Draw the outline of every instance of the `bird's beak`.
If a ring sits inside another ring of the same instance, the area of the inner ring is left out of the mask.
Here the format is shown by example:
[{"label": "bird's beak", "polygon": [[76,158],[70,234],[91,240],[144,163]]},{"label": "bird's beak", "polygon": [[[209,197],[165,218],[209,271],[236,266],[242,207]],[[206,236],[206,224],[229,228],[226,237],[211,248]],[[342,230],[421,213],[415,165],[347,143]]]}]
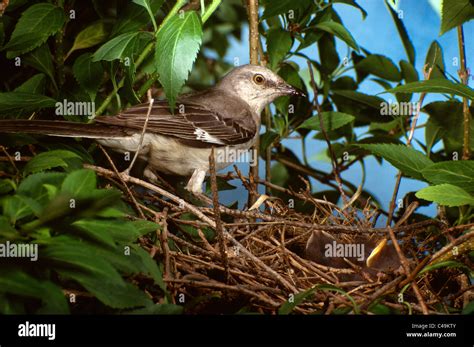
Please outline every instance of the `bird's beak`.
[{"label": "bird's beak", "polygon": [[299,89],[290,85],[291,84],[284,83],[286,84],[283,84],[278,88],[280,92],[284,95],[293,95],[301,97],[306,97],[305,93]]}]

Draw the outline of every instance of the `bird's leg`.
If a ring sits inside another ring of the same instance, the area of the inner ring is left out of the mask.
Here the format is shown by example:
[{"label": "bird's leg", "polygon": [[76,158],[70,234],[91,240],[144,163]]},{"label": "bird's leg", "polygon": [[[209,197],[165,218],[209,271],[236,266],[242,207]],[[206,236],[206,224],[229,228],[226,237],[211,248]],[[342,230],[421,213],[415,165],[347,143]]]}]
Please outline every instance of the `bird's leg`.
[{"label": "bird's leg", "polygon": [[155,184],[159,183],[159,180],[157,176],[149,166],[146,166],[146,167],[143,172],[144,177],[152,183]]},{"label": "bird's leg", "polygon": [[165,187],[168,191],[174,193],[176,192],[173,186],[172,186],[162,177],[149,165],[147,165],[143,171],[143,175],[147,180],[156,185],[160,185]]},{"label": "bird's leg", "polygon": [[210,198],[205,195],[202,191],[202,185],[204,181],[206,175],[206,171],[201,169],[195,169],[192,175],[185,188],[187,190],[192,193],[195,197],[207,204],[211,204],[212,202]]},{"label": "bird's leg", "polygon": [[200,194],[202,194],[202,185],[204,181],[206,173],[206,171],[201,169],[195,169],[192,175],[185,188],[187,190],[195,195]]}]

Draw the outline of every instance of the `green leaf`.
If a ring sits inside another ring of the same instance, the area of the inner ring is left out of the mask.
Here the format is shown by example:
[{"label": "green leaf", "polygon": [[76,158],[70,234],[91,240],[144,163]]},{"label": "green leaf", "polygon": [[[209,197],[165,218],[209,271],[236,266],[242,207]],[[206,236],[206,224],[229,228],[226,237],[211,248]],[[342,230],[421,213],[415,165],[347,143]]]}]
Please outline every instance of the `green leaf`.
[{"label": "green leaf", "polygon": [[382,157],[402,172],[403,174],[419,180],[424,180],[421,171],[425,168],[433,164],[433,162],[422,153],[410,147],[404,145],[388,144],[358,144],[357,146],[368,150],[374,154]]},{"label": "green leaf", "polygon": [[261,153],[265,153],[266,148],[278,138],[279,138],[279,134],[271,130],[270,130],[266,132],[260,137],[260,151]]},{"label": "green leaf", "polygon": [[45,89],[45,79],[46,75],[42,73],[35,75],[26,81],[21,85],[14,90],[14,92],[20,92],[36,94],[43,94]]},{"label": "green leaf", "polygon": [[[120,12],[118,19],[113,28],[112,32],[112,36],[128,32],[137,31],[142,28],[146,26],[149,22],[150,17],[147,10],[143,7],[139,6],[132,2],[129,2],[125,8]],[[164,0],[150,0],[152,11],[155,15],[164,2]]]},{"label": "green leaf", "polygon": [[353,37],[347,29],[342,25],[334,21],[326,21],[316,25],[315,28],[329,33],[337,37],[343,41],[349,46],[358,52],[359,52],[359,47]]},{"label": "green leaf", "polygon": [[123,34],[102,45],[94,55],[92,61],[95,62],[101,60],[111,61],[113,60],[120,59],[124,64],[126,72],[127,70],[126,83],[128,90],[131,90],[130,94],[134,93],[132,87],[135,77],[135,70],[136,68],[134,58],[141,53],[145,44],[152,39],[152,35],[147,32],[133,32],[129,33]]},{"label": "green leaf", "polygon": [[398,17],[398,13],[392,8],[386,0],[385,3],[389,11],[396,26],[398,32],[401,39],[406,52],[408,58],[411,64],[415,64],[415,50],[413,45],[409,37],[406,29],[404,25],[402,20]]},{"label": "green leaf", "polygon": [[[81,219],[81,220],[74,222],[73,225],[88,233],[91,236],[100,241],[107,243],[112,239],[119,244],[125,244],[135,242],[140,237],[148,233],[158,230],[160,227],[156,224],[148,221],[126,222],[122,220],[112,220],[90,219]],[[106,239],[101,238],[105,235]]]},{"label": "green leaf", "polygon": [[[47,259],[54,263],[52,267],[57,269],[60,268],[70,268],[101,277],[104,282],[123,284],[124,282],[120,275],[110,262],[100,255],[106,250],[74,238],[70,236],[61,235],[44,241],[45,244],[41,254],[42,258]],[[117,257],[122,256],[117,253]]]},{"label": "green leaf", "polygon": [[14,181],[10,179],[3,179],[1,180],[0,181],[0,195],[4,195],[4,194],[8,193],[13,190],[16,190],[17,187]]},{"label": "green leaf", "polygon": [[442,127],[438,125],[430,118],[426,124],[425,129],[425,133],[426,153],[429,155],[431,151],[433,146],[438,142],[445,132],[442,128]]},{"label": "green leaf", "polygon": [[327,284],[320,284],[322,285],[317,285],[303,292],[295,294],[290,303],[290,299],[284,303],[278,310],[278,314],[282,315],[286,315],[291,313],[295,307],[303,302],[307,298],[312,295],[315,291],[319,290],[324,291],[334,291],[342,294],[349,299],[353,306],[354,313],[358,314],[360,310],[357,304],[353,298],[345,291],[335,286]]},{"label": "green leaf", "polygon": [[189,74],[195,60],[201,44],[202,36],[202,27],[200,18],[197,13],[193,11],[189,11],[182,15],[176,15],[167,22],[157,33],[157,42],[155,56],[155,63],[159,76],[159,80],[164,89],[170,105],[171,109],[174,109],[176,99]]},{"label": "green leaf", "polygon": [[23,198],[19,195],[14,195],[12,196],[8,196],[0,202],[2,206],[4,215],[8,217],[11,224],[14,225],[18,221],[26,217],[31,216],[34,214],[31,204],[28,203],[27,199]]},{"label": "green leaf", "polygon": [[121,276],[117,271],[116,267],[122,268],[130,270],[136,268],[134,263],[137,258],[126,254],[118,248],[114,249],[99,247],[70,236],[59,236],[46,240],[42,253],[42,257],[48,260],[52,263],[50,267],[62,276],[75,280],[105,304],[114,308],[124,308],[146,306],[152,304],[145,294],[129,283],[125,282]]},{"label": "green leaf", "polygon": [[149,0],[131,0],[135,3],[145,8],[149,15],[153,25],[155,32],[156,32],[158,27],[157,26],[153,11]]},{"label": "green leaf", "polygon": [[127,314],[150,315],[173,315],[182,314],[184,309],[183,307],[178,305],[172,304],[153,304],[155,305],[148,306],[144,308],[131,311],[132,312],[127,312]]},{"label": "green leaf", "polygon": [[77,271],[66,269],[62,269],[57,272],[65,277],[69,278],[78,282],[89,292],[93,294],[99,300],[106,305],[113,308],[120,309],[148,306],[152,304],[152,302],[147,295],[131,284],[123,281],[118,282],[116,281],[111,282],[106,280],[99,275],[95,274],[89,274]]},{"label": "green leaf", "polygon": [[44,205],[49,201],[48,193],[45,187],[47,185],[51,185],[56,187],[60,186],[66,176],[66,173],[56,172],[41,172],[30,175],[21,181],[20,185],[18,186],[17,193],[22,195],[27,196],[36,200],[40,203]]},{"label": "green leaf", "polygon": [[437,203],[446,206],[450,207],[455,206],[470,205],[474,205],[474,196],[470,194],[461,188],[457,186],[450,184],[442,184],[440,185],[430,186],[422,189],[416,193],[416,197]]},{"label": "green leaf", "polygon": [[446,32],[453,28],[458,26],[474,18],[474,5],[471,0],[443,0],[442,4],[441,17],[441,22],[440,35],[442,35]]},{"label": "green leaf", "polygon": [[69,309],[66,298],[61,289],[50,281],[45,280],[43,281],[39,280],[23,271],[17,269],[11,270],[2,269],[0,272],[0,293],[8,293],[15,296],[28,297],[41,299],[42,306],[38,313],[49,314],[69,314]]},{"label": "green leaf", "polygon": [[395,64],[388,58],[382,55],[372,54],[365,58],[355,65],[356,70],[358,70],[364,73],[371,74],[388,80],[395,81],[400,81],[401,77],[400,72]]},{"label": "green leaf", "polygon": [[84,29],[77,35],[71,48],[64,59],[67,59],[70,55],[70,54],[76,50],[92,47],[100,43],[106,39],[108,34],[104,22],[100,21],[94,23],[90,25]]},{"label": "green leaf", "polygon": [[470,315],[474,314],[474,300],[472,300],[464,307],[461,314],[466,315]]},{"label": "green leaf", "polygon": [[61,192],[66,193],[74,197],[83,196],[91,191],[96,189],[96,176],[94,171],[87,169],[82,169],[71,172],[64,180],[61,188]]},{"label": "green leaf", "polygon": [[[330,111],[326,112],[323,112],[319,115],[322,116],[323,124],[325,131],[327,132],[335,130],[353,121],[354,121],[355,117],[351,115],[345,113],[339,112]],[[304,128],[313,130],[322,131],[320,124],[320,120],[318,116],[313,116],[302,123],[298,128]]]},{"label": "green leaf", "polygon": [[365,20],[367,16],[367,12],[354,0],[333,0],[334,3],[343,3],[354,7],[360,10],[360,11],[362,15],[362,19]]},{"label": "green leaf", "polygon": [[66,19],[62,9],[51,4],[45,3],[40,3],[31,6],[24,12],[16,25],[10,40],[2,49],[8,51],[7,56],[10,59],[16,56],[26,53],[43,44],[49,37],[57,32],[64,24]]},{"label": "green leaf", "polygon": [[422,174],[431,184],[451,184],[462,188],[469,193],[474,194],[474,161],[470,160],[464,160],[462,161],[453,161],[439,162],[427,167],[422,170]]},{"label": "green leaf", "polygon": [[381,93],[419,93],[423,92],[428,93],[444,93],[457,95],[463,97],[470,99],[474,99],[474,90],[460,83],[454,83],[448,80],[442,79],[437,79],[435,80],[428,80],[416,82],[409,83],[393,88]]},{"label": "green leaf", "polygon": [[45,96],[32,93],[18,92],[6,92],[4,93],[0,93],[0,112],[3,113],[20,110],[29,111],[38,110],[42,108],[50,108],[55,106],[56,102],[54,99]]},{"label": "green leaf", "polygon": [[289,11],[302,10],[310,6],[311,4],[311,0],[300,0],[296,1],[292,0],[280,0],[276,1],[272,0],[263,0],[262,3],[264,5],[265,9],[261,18],[263,20],[271,18],[275,16],[289,13]]},{"label": "green leaf", "polygon": [[102,60],[109,61],[126,57],[127,47],[132,43],[138,38],[139,32],[132,32],[128,33],[122,34],[107,42],[103,45],[94,53],[93,60],[95,62]]},{"label": "green leaf", "polygon": [[23,59],[25,64],[28,65],[49,76],[55,87],[57,89],[56,83],[54,79],[54,70],[53,66],[52,57],[49,47],[46,43],[42,45],[26,55],[25,55]]},{"label": "green leaf", "polygon": [[432,68],[430,79],[445,78],[445,67],[442,48],[437,41],[433,41],[428,50],[427,55],[425,59],[425,65],[428,65],[427,68]]},{"label": "green leaf", "polygon": [[379,97],[358,92],[351,90],[333,90],[334,94],[342,96],[375,109],[380,110],[380,109],[385,101],[385,100]]},{"label": "green leaf", "polygon": [[401,70],[402,77],[405,81],[406,83],[415,82],[419,80],[418,72],[416,70],[412,64],[402,59],[399,63]]},{"label": "green leaf", "polygon": [[[220,177],[218,177],[216,178],[217,184],[217,190],[220,191],[232,190],[236,189],[236,187],[230,184],[227,180]],[[212,194],[212,189],[211,184],[209,179],[206,183],[206,194]]]},{"label": "green leaf", "polygon": [[301,304],[304,300],[312,295],[316,290],[316,288],[310,288],[310,289],[300,293],[298,293],[293,297],[291,301],[289,300],[282,304],[280,308],[278,310],[278,314],[281,315],[287,315],[291,313],[297,305]]},{"label": "green leaf", "polygon": [[64,160],[72,158],[81,158],[77,154],[70,151],[62,150],[51,150],[53,151],[43,152],[36,156],[27,163],[24,169],[24,175],[57,167],[62,167],[64,168],[68,166],[68,163]]},{"label": "green leaf", "polygon": [[427,272],[438,269],[443,268],[460,268],[465,271],[468,275],[472,270],[464,264],[460,262],[452,260],[448,260],[446,261],[442,261],[436,262],[426,266],[419,272],[417,276],[420,276]]},{"label": "green leaf", "polygon": [[161,226],[158,224],[150,221],[144,220],[137,220],[132,223],[134,227],[138,232],[139,236],[142,236],[149,233],[154,232],[161,229]]},{"label": "green leaf", "polygon": [[167,293],[166,285],[163,280],[163,276],[162,272],[160,268],[154,259],[144,250],[140,246],[135,244],[131,246],[135,253],[137,254],[141,261],[140,271],[145,274],[147,274],[154,280],[155,284],[159,286],[163,292]]},{"label": "green leaf", "polygon": [[[430,115],[427,126],[429,125],[434,128],[439,127],[440,134],[439,135],[443,140],[445,152],[455,159],[454,152],[461,153],[463,146],[464,125],[463,124],[463,103],[456,101],[447,101],[439,102],[433,102],[423,107],[422,111],[427,113]],[[470,136],[470,146],[473,151],[474,149],[474,136]],[[471,134],[474,134],[474,122],[471,122]],[[471,114],[474,114],[474,107],[470,107]]]},{"label": "green leaf", "polygon": [[400,118],[396,118],[389,122],[371,122],[369,127],[369,131],[373,132],[374,131],[381,130],[387,132],[389,132],[396,128],[396,127],[400,125]]},{"label": "green leaf", "polygon": [[271,68],[276,68],[278,64],[282,61],[290,50],[293,44],[293,41],[289,32],[280,28],[273,28],[268,31],[266,44],[269,57],[270,63]]},{"label": "green leaf", "polygon": [[77,58],[74,63],[73,68],[73,73],[76,79],[79,83],[86,91],[89,95],[91,101],[94,101],[98,90],[100,85],[102,81],[102,77],[104,72],[102,66],[99,62],[92,62],[92,53],[85,53]]}]

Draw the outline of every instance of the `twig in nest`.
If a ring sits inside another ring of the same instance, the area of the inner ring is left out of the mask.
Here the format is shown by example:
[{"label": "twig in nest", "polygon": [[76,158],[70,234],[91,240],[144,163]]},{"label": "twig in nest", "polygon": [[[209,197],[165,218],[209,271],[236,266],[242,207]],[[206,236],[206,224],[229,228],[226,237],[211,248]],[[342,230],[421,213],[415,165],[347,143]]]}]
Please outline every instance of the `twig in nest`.
[{"label": "twig in nest", "polygon": [[[119,174],[107,169],[88,164],[84,164],[84,167],[91,169],[102,175],[116,177],[117,175],[122,176],[122,179],[126,182],[130,182],[141,186],[164,196],[181,205],[185,209],[192,213],[213,228],[216,229],[216,225],[214,221],[204,214],[200,209],[193,205],[157,186],[131,176],[123,174],[124,173]],[[268,266],[257,257],[255,256],[244,247],[234,237],[224,230],[223,235],[235,246],[236,246],[241,253],[252,260],[256,264],[260,266],[272,277],[285,287],[291,290],[295,293],[297,292],[296,288],[293,286],[274,270]]]},{"label": "twig in nest", "polygon": [[161,222],[162,226],[162,231],[159,235],[162,247],[164,258],[164,277],[167,278],[172,278],[171,275],[172,275],[171,271],[170,262],[170,251],[168,243],[168,232],[167,215],[168,209],[166,206],[163,211],[163,214]]},{"label": "twig in nest", "polygon": [[110,177],[121,177],[124,182],[128,182],[139,185],[156,193],[163,195],[193,214],[213,228],[215,228],[215,222],[211,219],[202,213],[198,208],[191,204],[159,187],[152,184],[128,175],[123,173],[114,172],[110,170],[100,167],[88,164],[84,164],[84,167],[91,169],[102,175]]},{"label": "twig in nest", "polygon": [[[394,247],[399,257],[404,272],[407,277],[409,277],[411,272],[409,264],[407,259],[403,253],[399,245],[394,233],[392,229],[388,226],[389,235],[392,241]],[[428,309],[424,301],[417,283],[413,278],[412,284],[413,290],[422,309],[424,315],[428,315]]]},{"label": "twig in nest", "polygon": [[220,214],[218,192],[215,163],[214,148],[213,146],[211,149],[211,154],[209,157],[210,173],[211,187],[213,199],[213,207],[215,219],[217,236],[218,236],[218,242],[223,264],[224,264],[225,272],[226,283],[229,284],[230,279],[229,264],[228,256],[227,255],[223,228]]},{"label": "twig in nest", "polygon": [[133,203],[137,211],[142,219],[146,219],[146,218],[142,210],[130,189],[121,175],[118,171],[114,163],[111,158],[106,151],[100,144],[98,145],[106,157],[113,169],[116,175],[116,177],[118,177],[122,184],[125,188]]}]

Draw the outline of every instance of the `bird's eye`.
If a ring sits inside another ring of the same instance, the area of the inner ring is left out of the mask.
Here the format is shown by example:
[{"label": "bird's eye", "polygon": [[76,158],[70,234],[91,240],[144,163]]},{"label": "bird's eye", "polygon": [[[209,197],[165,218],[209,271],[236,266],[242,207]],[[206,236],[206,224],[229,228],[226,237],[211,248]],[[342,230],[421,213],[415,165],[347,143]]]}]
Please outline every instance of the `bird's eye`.
[{"label": "bird's eye", "polygon": [[253,79],[256,84],[260,85],[264,83],[265,79],[261,74],[258,74],[254,75]]}]

